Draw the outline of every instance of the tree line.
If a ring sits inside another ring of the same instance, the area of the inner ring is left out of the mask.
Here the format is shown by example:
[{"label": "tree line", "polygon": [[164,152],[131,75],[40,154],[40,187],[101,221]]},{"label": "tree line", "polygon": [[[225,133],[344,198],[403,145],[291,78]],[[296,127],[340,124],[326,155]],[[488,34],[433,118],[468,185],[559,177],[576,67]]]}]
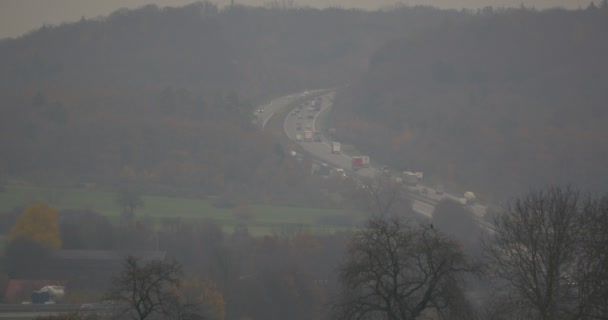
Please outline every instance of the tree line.
[{"label": "tree line", "polygon": [[595,192],[605,191],[607,171],[604,162],[608,150],[603,142],[607,114],[604,105],[608,85],[606,56],[608,51],[605,35],[608,7],[602,5],[571,11],[557,9],[541,11],[525,8],[500,10],[489,8],[462,20],[446,20],[434,29],[390,42],[372,56],[367,72],[350,86],[338,92],[332,118],[339,139],[352,143],[392,167],[404,170],[425,172],[425,176],[444,182],[447,186],[483,190],[484,196],[497,202],[506,200],[531,186],[575,183]]}]

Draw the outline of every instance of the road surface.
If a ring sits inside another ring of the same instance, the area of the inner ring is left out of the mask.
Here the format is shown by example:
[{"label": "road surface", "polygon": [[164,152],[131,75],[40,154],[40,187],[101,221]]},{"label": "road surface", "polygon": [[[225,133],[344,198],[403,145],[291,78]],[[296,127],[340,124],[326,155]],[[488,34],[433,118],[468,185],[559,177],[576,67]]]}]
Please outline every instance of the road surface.
[{"label": "road surface", "polygon": [[[310,154],[315,158],[335,168],[340,168],[350,172],[352,158],[344,153],[332,154],[330,142],[327,137],[323,137],[321,142],[296,142],[296,134],[303,135],[308,126],[312,132],[321,131],[318,127],[318,119],[321,114],[328,111],[333,105],[333,99],[336,92],[325,90],[318,90],[302,93],[298,93],[275,99],[265,106],[261,107],[256,111],[257,122],[263,129],[266,124],[276,113],[289,107],[294,108],[287,115],[284,121],[284,131],[288,138],[299,145],[304,151]],[[464,198],[446,193],[438,195],[433,188],[422,185],[410,187],[411,191],[410,195],[413,199],[413,210],[431,219],[435,204],[443,199],[451,199],[458,202],[462,202]],[[308,118],[307,106],[309,101],[321,93],[321,111],[315,112],[312,119]],[[371,166],[367,168],[363,168],[356,171],[357,176],[371,178],[381,173],[381,169]],[[478,219],[482,218],[487,208],[479,203],[468,206]],[[296,122],[301,122],[303,130],[297,130]],[[426,188],[426,194],[421,193]]]}]

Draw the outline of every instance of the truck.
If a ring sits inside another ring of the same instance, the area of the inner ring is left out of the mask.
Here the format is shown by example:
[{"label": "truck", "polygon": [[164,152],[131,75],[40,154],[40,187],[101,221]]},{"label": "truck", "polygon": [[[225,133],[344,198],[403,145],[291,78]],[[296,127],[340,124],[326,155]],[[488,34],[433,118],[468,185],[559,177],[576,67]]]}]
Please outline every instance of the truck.
[{"label": "truck", "polygon": [[308,112],[307,115],[309,119],[313,119],[316,113],[316,109],[312,106],[308,108]]},{"label": "truck", "polygon": [[354,171],[356,171],[362,168],[363,168],[363,157],[357,156],[355,157],[353,157],[351,161],[351,169]]},{"label": "truck", "polygon": [[356,156],[352,158],[351,165],[352,170],[355,171],[362,168],[368,168],[370,164],[370,160],[368,156]]},{"label": "truck", "polygon": [[474,193],[470,191],[468,191],[464,193],[465,204],[467,205],[471,205],[475,203],[476,199],[476,197]]},{"label": "truck", "polygon": [[295,139],[297,142],[301,142],[302,140],[302,135],[303,134],[297,133],[295,137]]},{"label": "truck", "polygon": [[307,142],[312,142],[313,140],[313,132],[309,130],[305,130],[307,131],[304,131],[304,138],[303,140]]},{"label": "truck", "polygon": [[414,172],[407,171],[403,172],[403,179],[406,184],[411,186],[415,186],[419,183],[420,183],[423,177],[423,173],[421,172]]},{"label": "truck", "polygon": [[334,154],[340,154],[341,152],[341,146],[340,142],[332,142],[331,145],[331,152]]},{"label": "truck", "polygon": [[48,285],[50,286],[43,286],[40,290],[32,292],[31,299],[32,304],[53,304],[61,301],[65,294],[63,286]]},{"label": "truck", "polygon": [[362,160],[362,164],[364,168],[368,168],[370,165],[370,160],[369,156],[361,156]]}]

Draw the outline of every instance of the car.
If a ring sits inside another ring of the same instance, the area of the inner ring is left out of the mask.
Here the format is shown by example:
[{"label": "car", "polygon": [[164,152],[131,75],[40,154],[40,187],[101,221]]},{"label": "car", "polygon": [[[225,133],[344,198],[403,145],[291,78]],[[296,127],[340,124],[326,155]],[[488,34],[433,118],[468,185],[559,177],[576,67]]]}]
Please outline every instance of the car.
[{"label": "car", "polygon": [[258,113],[262,113],[265,111],[262,109],[258,109],[257,111]]},{"label": "car", "polygon": [[438,195],[443,195],[444,191],[444,186],[442,185],[438,185],[435,189],[435,193]]},{"label": "car", "polygon": [[93,305],[88,303],[84,304],[83,304],[79,307],[79,311],[92,311],[93,309]]}]

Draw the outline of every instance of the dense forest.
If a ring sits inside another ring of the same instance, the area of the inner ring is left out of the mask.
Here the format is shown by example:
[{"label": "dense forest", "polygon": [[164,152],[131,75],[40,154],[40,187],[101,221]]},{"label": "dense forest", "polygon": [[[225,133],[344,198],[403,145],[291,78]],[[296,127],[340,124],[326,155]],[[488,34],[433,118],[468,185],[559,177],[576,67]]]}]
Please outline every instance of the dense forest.
[{"label": "dense forest", "polygon": [[539,12],[527,9],[486,10],[461,22],[449,21],[434,29],[389,43],[373,55],[367,73],[350,87],[339,93],[333,119],[341,139],[351,142],[395,168],[423,171],[439,181],[485,191],[487,197],[501,194],[505,199],[530,187],[553,183],[573,183],[597,192],[606,189],[608,149],[605,140],[608,134],[605,124],[608,119],[608,72],[606,31],[608,27],[608,6],[602,5],[572,12],[557,9]]},{"label": "dense forest", "polygon": [[285,182],[296,192],[302,174],[287,160],[269,135],[256,131],[251,122],[254,105],[281,94],[314,88],[322,88],[342,85],[364,71],[371,53],[385,42],[411,32],[427,29],[445,19],[458,19],[462,13],[425,8],[402,8],[391,11],[368,12],[355,10],[270,7],[262,8],[237,6],[221,10],[209,3],[201,2],[180,8],[159,8],[152,5],[133,10],[119,10],[107,17],[56,26],[45,26],[22,37],[0,41],[0,146],[3,150],[0,160],[0,171],[6,176],[15,176],[63,185],[94,182],[99,185],[138,184],[164,190],[193,189],[202,194],[241,193],[245,190],[255,190],[257,198],[287,190]]}]

